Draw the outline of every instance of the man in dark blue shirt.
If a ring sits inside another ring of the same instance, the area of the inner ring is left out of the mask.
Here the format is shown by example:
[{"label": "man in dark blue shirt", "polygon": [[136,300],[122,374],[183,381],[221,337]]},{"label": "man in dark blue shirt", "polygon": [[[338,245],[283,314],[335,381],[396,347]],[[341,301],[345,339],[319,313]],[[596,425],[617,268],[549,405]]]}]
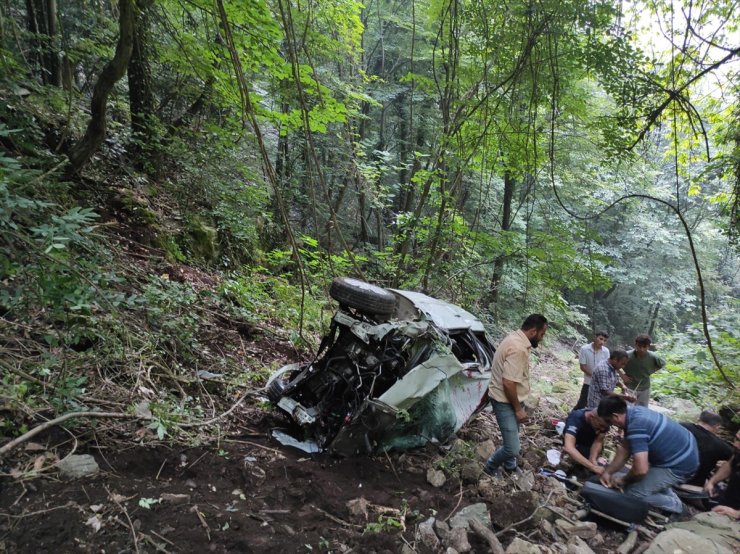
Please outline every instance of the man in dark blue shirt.
[{"label": "man in dark blue shirt", "polygon": [[[598,407],[598,415],[608,423],[624,429],[624,439],[613,460],[602,473],[600,480],[603,485],[608,487],[623,488],[625,494],[643,499],[651,505],[669,512],[681,513],[683,509],[682,503],[671,487],[684,482],[694,474],[699,465],[698,449],[695,438],[688,430],[664,415],[641,406],[628,407],[624,400],[614,396],[603,398]],[[615,474],[624,467],[631,455],[633,459],[633,465],[625,475]]]},{"label": "man in dark blue shirt", "polygon": [[603,447],[605,432],[609,427],[603,419],[598,416],[595,409],[589,410],[585,408],[571,411],[566,420],[563,437],[564,441],[564,450],[576,463],[597,474],[601,474],[603,468],[597,463]]}]

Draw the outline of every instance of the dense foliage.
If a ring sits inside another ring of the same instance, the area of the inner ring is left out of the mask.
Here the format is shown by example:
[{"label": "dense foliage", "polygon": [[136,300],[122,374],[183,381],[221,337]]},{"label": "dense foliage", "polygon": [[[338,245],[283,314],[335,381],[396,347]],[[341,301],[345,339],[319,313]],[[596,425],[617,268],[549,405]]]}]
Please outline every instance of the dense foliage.
[{"label": "dense foliage", "polygon": [[[388,286],[421,290],[460,303],[481,315],[495,335],[516,324],[530,311],[547,314],[561,339],[582,340],[598,327],[611,331],[614,345],[628,345],[636,333],[651,332],[671,362],[658,387],[700,399],[709,392],[721,400],[738,377],[737,299],[740,286],[737,254],[740,128],[737,80],[737,23],[731,2],[702,3],[687,11],[679,2],[624,5],[607,1],[372,0],[364,5],[353,0],[293,1],[289,0],[68,2],[10,0],[3,5],[0,41],[0,141],[5,152],[0,159],[0,314],[4,336],[23,334],[36,340],[30,352],[3,338],[0,350],[7,355],[5,385],[51,387],[55,403],[78,397],[91,368],[106,376],[132,363],[159,368],[156,374],[177,377],[216,359],[203,349],[201,314],[217,312],[248,327],[275,317],[289,329],[294,343],[305,347],[322,321],[326,287],[333,276],[349,274]],[[133,257],[165,256],[173,266],[185,265],[218,274],[218,295],[205,294],[191,283],[141,271],[119,259],[121,248]],[[645,26],[662,30],[654,51]],[[121,321],[146,322],[145,332]],[[219,355],[216,364],[229,365],[228,355]]]}]

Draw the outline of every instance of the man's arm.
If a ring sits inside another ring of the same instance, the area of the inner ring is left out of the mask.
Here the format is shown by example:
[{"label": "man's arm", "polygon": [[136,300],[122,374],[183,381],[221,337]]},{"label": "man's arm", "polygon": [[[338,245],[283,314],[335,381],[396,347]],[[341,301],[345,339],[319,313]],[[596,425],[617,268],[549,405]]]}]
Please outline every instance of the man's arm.
[{"label": "man's arm", "polygon": [[592,371],[586,364],[580,363],[580,368],[583,373],[588,376],[590,376],[592,375]]},{"label": "man's arm", "polygon": [[648,452],[640,452],[633,455],[633,463],[631,468],[628,473],[624,476],[622,480],[625,485],[642,479],[647,474],[649,467]]},{"label": "man's arm", "polygon": [[722,464],[722,465],[715,473],[710,479],[708,479],[704,487],[710,496],[714,496],[714,485],[719,482],[724,480],[730,477],[732,468],[732,463],[734,459],[734,454],[733,457],[728,461]]},{"label": "man's arm", "polygon": [[527,419],[527,415],[520,403],[518,399],[517,388],[517,381],[512,381],[504,377],[502,380],[503,392],[515,413],[518,422],[521,423]]},{"label": "man's arm", "polygon": [[623,442],[618,448],[614,458],[610,464],[606,467],[601,475],[600,482],[605,486],[611,488],[619,483],[613,483],[612,475],[623,468],[630,456],[630,450]]},{"label": "man's arm", "polygon": [[664,367],[665,367],[666,363],[664,359],[661,357],[653,353],[651,353],[655,363],[655,367],[654,368],[651,372],[651,374],[656,372],[660,369]]},{"label": "man's arm", "polygon": [[575,462],[596,473],[601,473],[602,468],[585,457],[579,452],[576,446],[575,436],[567,433],[564,436],[564,450]]},{"label": "man's arm", "polygon": [[602,451],[605,438],[605,433],[601,433],[597,435],[590,449],[589,456],[589,461],[597,467],[599,471],[593,470],[597,473],[601,473],[604,469],[598,465],[598,459]]}]

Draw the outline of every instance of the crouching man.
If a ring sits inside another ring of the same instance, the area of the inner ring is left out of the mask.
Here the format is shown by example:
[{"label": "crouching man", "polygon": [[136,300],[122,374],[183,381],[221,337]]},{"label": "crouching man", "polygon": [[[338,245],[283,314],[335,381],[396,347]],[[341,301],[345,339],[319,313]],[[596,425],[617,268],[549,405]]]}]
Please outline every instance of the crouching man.
[{"label": "crouching man", "polygon": [[[692,476],[699,466],[698,450],[695,438],[688,430],[664,415],[640,406],[628,407],[624,400],[614,395],[601,400],[597,414],[608,423],[624,430],[624,439],[613,460],[601,474],[600,481],[605,487],[622,488],[625,494],[642,499],[652,506],[672,513],[681,513],[683,509],[681,501],[671,487],[684,482]],[[631,455],[633,459],[631,468],[625,473],[616,474],[625,466]]]},{"label": "crouching man", "polygon": [[605,420],[599,417],[596,409],[579,409],[571,411],[566,420],[564,431],[564,450],[574,461],[595,474],[601,474],[604,469],[597,463],[603,447],[605,434],[609,427]]}]

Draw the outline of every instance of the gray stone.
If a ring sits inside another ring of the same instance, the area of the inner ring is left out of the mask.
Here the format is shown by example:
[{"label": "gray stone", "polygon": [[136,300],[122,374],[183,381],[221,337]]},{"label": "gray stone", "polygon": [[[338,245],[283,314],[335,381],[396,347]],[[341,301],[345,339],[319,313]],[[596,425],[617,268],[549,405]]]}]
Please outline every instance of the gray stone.
[{"label": "gray stone", "polygon": [[567,554],[595,554],[593,551],[584,540],[577,536],[572,536],[569,540],[567,546]]},{"label": "gray stone", "polygon": [[459,552],[453,548],[451,547],[447,547],[446,551],[445,549],[445,554],[459,554]]},{"label": "gray stone", "polygon": [[408,544],[404,543],[401,549],[401,550],[400,554],[416,554],[416,551],[411,547]]},{"label": "gray stone", "polygon": [[530,542],[524,540],[518,537],[516,537],[509,545],[506,550],[506,554],[541,554],[542,550],[539,546]]},{"label": "gray stone", "polygon": [[740,536],[740,523],[722,514],[708,512],[695,515],[691,520],[669,524],[669,529],[658,535],[651,544],[648,550],[652,554],[671,552],[677,548],[681,548],[685,552],[701,552],[701,554],[722,554],[736,551],[738,542],[734,538]]},{"label": "gray stone", "polygon": [[362,520],[367,521],[369,516],[368,511],[368,504],[367,500],[363,497],[355,499],[353,499],[347,502],[346,506],[349,512],[353,519],[358,520]]},{"label": "gray stone", "polygon": [[524,471],[524,472],[517,474],[512,475],[511,477],[515,484],[518,489],[522,491],[528,492],[533,489],[535,479],[532,471]]},{"label": "gray stone", "polygon": [[555,525],[557,530],[568,536],[571,534],[575,526],[571,522],[561,518],[560,518],[555,521]]},{"label": "gray stone", "polygon": [[487,527],[491,527],[491,518],[486,503],[476,503],[465,507],[456,513],[449,521],[451,528],[469,528],[469,522],[472,518],[476,518]]},{"label": "gray stone", "polygon": [[63,478],[74,479],[97,474],[100,469],[93,456],[85,454],[86,455],[71,455],[64,459],[57,465]]},{"label": "gray stone", "polygon": [[490,439],[480,443],[476,447],[476,452],[477,456],[480,461],[485,462],[491,455],[494,451],[494,441]]},{"label": "gray stone", "polygon": [[449,535],[451,529],[449,525],[445,522],[441,520],[435,520],[434,524],[434,528],[436,533],[443,543],[444,543]]},{"label": "gray stone", "polygon": [[418,525],[416,538],[426,551],[432,552],[436,552],[441,549],[441,544],[433,528],[435,518],[431,517]]},{"label": "gray stone", "polygon": [[426,475],[427,482],[434,487],[438,488],[443,486],[446,483],[447,479],[443,471],[434,469],[435,468],[428,468]]},{"label": "gray stone", "polygon": [[460,473],[460,478],[464,484],[472,484],[477,483],[482,472],[480,464],[476,462],[467,462],[461,466]]},{"label": "gray stone", "polygon": [[191,498],[189,494],[183,494],[163,493],[160,497],[161,502],[174,505],[186,504],[190,503],[190,498]]},{"label": "gray stone", "polygon": [[451,548],[460,553],[469,552],[472,548],[469,542],[467,532],[464,528],[452,528],[450,531],[446,539],[445,544],[448,548]]},{"label": "gray stone", "polygon": [[595,522],[579,521],[573,527],[572,533],[577,536],[585,540],[588,540],[594,537],[598,532],[598,527]]},{"label": "gray stone", "polygon": [[734,551],[716,543],[709,539],[698,534],[685,529],[677,528],[672,528],[661,533],[653,540],[651,544],[645,552],[645,554],[658,554],[689,553],[712,554],[730,554]]}]

